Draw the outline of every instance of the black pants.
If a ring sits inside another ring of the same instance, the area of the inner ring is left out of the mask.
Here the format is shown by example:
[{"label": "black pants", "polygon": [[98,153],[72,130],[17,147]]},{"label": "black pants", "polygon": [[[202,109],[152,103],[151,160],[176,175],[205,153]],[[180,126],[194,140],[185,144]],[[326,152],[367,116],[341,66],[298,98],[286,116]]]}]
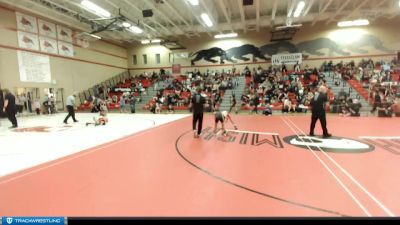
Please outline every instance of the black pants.
[{"label": "black pants", "polygon": [[13,112],[12,110],[10,111],[6,111],[7,117],[12,124],[13,127],[17,127],[18,125],[17,120],[15,114],[16,114],[14,110]]},{"label": "black pants", "polygon": [[323,132],[323,135],[327,135],[328,133],[328,131],[326,125],[326,114],[324,113],[322,114],[312,114],[312,117],[310,129],[310,135],[313,135],[314,133],[314,129],[317,121],[319,118]]},{"label": "black pants", "polygon": [[196,130],[196,125],[198,121],[198,125],[197,129],[198,127],[197,131],[198,130],[197,132],[199,136],[202,130],[203,117],[203,113],[197,114],[198,113],[194,113],[193,116],[193,130]]},{"label": "black pants", "polygon": [[75,114],[74,107],[69,105],[67,105],[68,113],[68,114],[64,121],[66,123],[70,116],[72,116],[73,121],[76,122],[77,120],[75,118]]}]

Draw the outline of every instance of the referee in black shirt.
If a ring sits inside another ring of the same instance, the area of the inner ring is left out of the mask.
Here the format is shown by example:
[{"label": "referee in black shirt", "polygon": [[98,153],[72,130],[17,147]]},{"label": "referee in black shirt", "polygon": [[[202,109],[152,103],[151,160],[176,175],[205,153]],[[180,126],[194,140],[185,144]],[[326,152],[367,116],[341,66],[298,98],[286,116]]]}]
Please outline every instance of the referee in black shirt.
[{"label": "referee in black shirt", "polygon": [[8,89],[4,89],[4,93],[5,95],[4,99],[3,112],[5,112],[6,113],[9,120],[12,124],[12,128],[11,126],[10,129],[15,128],[19,127],[18,126],[17,120],[15,114],[16,116],[17,109],[16,111],[15,97]]},{"label": "referee in black shirt", "polygon": [[325,103],[328,102],[327,92],[327,88],[323,86],[320,86],[318,92],[316,92],[313,98],[308,100],[310,100],[310,104],[312,108],[312,114],[309,137],[310,136],[314,136],[314,129],[317,121],[319,118],[323,132],[323,138],[327,138],[331,136],[328,132],[326,125],[327,124],[326,120]]},{"label": "referee in black shirt", "polygon": [[[202,130],[203,116],[204,109],[204,105],[206,102],[206,98],[201,95],[201,91],[202,91],[201,87],[197,87],[196,92],[192,97],[191,101],[191,105],[193,114],[193,127],[194,137],[197,138],[200,136]],[[197,131],[196,133],[196,125],[198,122]]]}]

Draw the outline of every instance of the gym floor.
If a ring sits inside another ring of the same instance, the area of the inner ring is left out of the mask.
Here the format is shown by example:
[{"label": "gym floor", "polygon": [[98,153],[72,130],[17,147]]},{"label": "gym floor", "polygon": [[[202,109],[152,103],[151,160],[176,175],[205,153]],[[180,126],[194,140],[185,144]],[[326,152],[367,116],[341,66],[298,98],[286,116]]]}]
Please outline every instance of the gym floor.
[{"label": "gym floor", "polygon": [[[77,114],[78,123],[66,125],[61,124],[64,114],[52,116],[45,116],[20,119],[21,128],[12,131],[4,129],[8,121],[1,120],[0,147],[0,213],[9,216],[188,216],[363,216],[400,216],[400,180],[396,175],[400,168],[400,118],[348,117],[328,116],[328,130],[334,137],[322,140],[320,124],[316,127],[316,137],[305,137],[309,130],[310,115],[263,116],[259,115],[232,115],[239,130],[230,130],[226,136],[213,132],[213,115],[205,115],[202,136],[194,139],[191,129],[191,115],[186,114],[162,115],[133,115],[109,114],[110,123],[106,126],[86,127],[84,123],[92,120],[93,114]],[[227,129],[232,129],[233,125],[227,124]]]}]

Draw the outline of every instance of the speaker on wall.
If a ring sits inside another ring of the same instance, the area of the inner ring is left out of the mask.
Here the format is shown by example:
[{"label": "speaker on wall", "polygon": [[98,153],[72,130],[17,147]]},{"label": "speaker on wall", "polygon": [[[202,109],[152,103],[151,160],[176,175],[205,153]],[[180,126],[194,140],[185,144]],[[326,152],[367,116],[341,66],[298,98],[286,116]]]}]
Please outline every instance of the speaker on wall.
[{"label": "speaker on wall", "polygon": [[151,9],[146,9],[148,10],[142,10],[143,17],[152,17],[153,15],[153,13]]},{"label": "speaker on wall", "polygon": [[253,5],[253,0],[243,0],[243,4],[244,6]]}]

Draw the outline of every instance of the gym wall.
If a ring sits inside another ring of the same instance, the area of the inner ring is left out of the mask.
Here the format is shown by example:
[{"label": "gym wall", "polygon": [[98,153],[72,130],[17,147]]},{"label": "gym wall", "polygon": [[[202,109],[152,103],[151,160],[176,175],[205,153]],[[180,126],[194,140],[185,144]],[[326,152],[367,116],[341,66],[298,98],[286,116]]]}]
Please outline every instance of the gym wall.
[{"label": "gym wall", "polygon": [[[391,20],[385,19],[377,21],[371,21],[371,25],[363,27],[343,28],[336,27],[336,23],[331,23],[327,25],[324,23],[318,23],[313,26],[309,24],[303,26],[295,35],[293,39],[289,42],[301,49],[303,54],[308,56],[308,59],[303,59],[302,68],[307,64],[311,67],[317,66],[318,68],[325,60],[332,60],[337,63],[341,61],[348,61],[353,60],[357,62],[362,59],[385,60],[392,60],[400,48],[400,30],[395,28],[398,24],[399,15]],[[239,33],[238,38],[226,39],[215,39],[206,34],[199,37],[181,38],[178,42],[187,48],[186,50],[172,51],[160,45],[144,45],[138,44],[131,47],[128,51],[128,65],[132,73],[137,74],[144,72],[158,71],[161,68],[171,69],[172,63],[169,55],[175,52],[184,52],[193,53],[202,50],[218,47],[226,51],[232,48],[241,46],[246,44],[250,44],[260,49],[268,49],[267,44],[274,44],[270,42],[271,34],[269,30],[263,29],[259,32],[255,32]],[[251,55],[245,55],[251,61],[236,60],[238,62],[234,64],[225,60],[225,64],[213,63],[202,60],[195,62],[195,66],[191,66],[190,60],[195,56],[187,59],[176,59],[174,63],[182,65],[182,73],[195,69],[199,69],[200,71],[230,69],[234,66],[241,71],[246,65],[250,68],[261,66],[265,68],[270,65],[269,61],[257,59],[257,63],[253,63]],[[161,54],[161,63],[157,64],[155,61],[155,54]],[[143,54],[147,55],[147,64],[143,64]],[[137,56],[137,64],[133,64],[133,55]],[[281,53],[286,53],[283,47]],[[219,61],[219,56],[213,59]]]},{"label": "gym wall", "polygon": [[[2,88],[8,88],[13,91],[16,88],[31,88],[35,87],[40,88],[64,88],[64,96],[65,98],[74,91],[81,91],[87,89],[92,86],[122,72],[126,71],[127,67],[127,48],[101,41],[90,42],[89,48],[84,48],[74,45],[74,56],[70,58],[57,55],[48,54],[50,58],[51,78],[56,83],[42,83],[22,82],[20,81],[17,51],[27,51],[24,49],[19,48],[18,41],[16,15],[15,11],[6,8],[0,7],[0,82]],[[45,21],[54,22],[45,18],[41,18]],[[46,53],[36,52],[35,53],[46,55]],[[32,15],[21,11],[21,13]]]}]

